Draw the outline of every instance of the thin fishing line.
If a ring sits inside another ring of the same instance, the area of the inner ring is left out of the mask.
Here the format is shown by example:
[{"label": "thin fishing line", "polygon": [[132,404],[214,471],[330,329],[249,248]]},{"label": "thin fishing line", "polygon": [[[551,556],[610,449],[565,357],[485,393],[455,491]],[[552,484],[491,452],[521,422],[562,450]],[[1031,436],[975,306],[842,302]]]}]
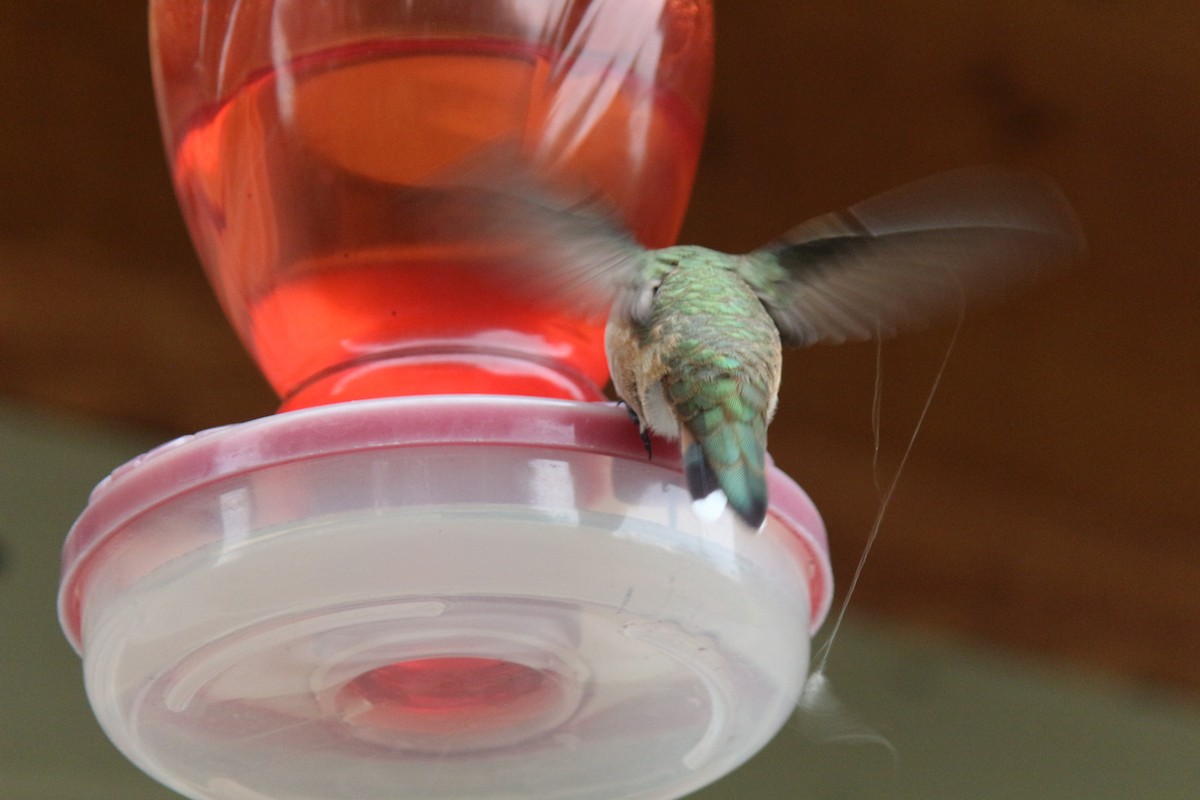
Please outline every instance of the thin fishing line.
[{"label": "thin fishing line", "polygon": [[881,434],[881,416],[883,381],[883,338],[877,336],[876,340],[875,363],[875,376],[872,407],[871,412],[871,424],[873,439],[872,473],[878,501],[883,502],[883,492],[880,468]]},{"label": "thin fishing line", "polygon": [[[961,314],[949,341],[927,397],[892,480],[883,496],[866,543],[859,559],[846,594],[840,606],[829,636],[817,654],[817,666],[812,674],[824,674],[832,645],[839,632],[849,605],[865,567],[866,562],[879,534],[886,513],[919,433],[926,418],[945,372],[965,318]],[[877,412],[873,408],[873,423],[876,429],[875,437],[876,461],[873,467],[878,475],[879,432]],[[875,405],[878,406],[882,383],[877,371]],[[877,352],[877,360],[881,355],[881,347]]]}]

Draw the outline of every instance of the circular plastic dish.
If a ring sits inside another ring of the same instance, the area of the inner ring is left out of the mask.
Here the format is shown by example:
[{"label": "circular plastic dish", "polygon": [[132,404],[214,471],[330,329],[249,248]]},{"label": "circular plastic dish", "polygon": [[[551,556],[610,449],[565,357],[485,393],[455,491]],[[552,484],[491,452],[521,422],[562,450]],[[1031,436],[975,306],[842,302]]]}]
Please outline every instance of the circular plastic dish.
[{"label": "circular plastic dish", "polygon": [[658,440],[650,460],[624,411],[609,405],[522,398],[443,396],[356,402],[286,413],[177,440],[124,465],[100,485],[66,541],[59,613],[68,636],[83,656],[87,691],[98,719],[117,747],[146,772],[187,797],[210,800],[332,800],[536,798],[676,798],[700,788],[740,765],[772,738],[792,711],[806,676],[810,635],[828,610],[830,579],[824,528],[810,501],[796,485],[771,466],[771,512],[757,534],[726,513],[712,523],[694,515],[674,444]]}]

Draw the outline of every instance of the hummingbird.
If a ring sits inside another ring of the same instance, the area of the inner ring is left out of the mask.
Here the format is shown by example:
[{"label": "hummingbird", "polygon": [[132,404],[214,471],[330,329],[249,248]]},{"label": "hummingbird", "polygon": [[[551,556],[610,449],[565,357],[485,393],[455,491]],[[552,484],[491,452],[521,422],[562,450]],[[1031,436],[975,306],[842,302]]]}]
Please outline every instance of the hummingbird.
[{"label": "hummingbird", "polygon": [[718,512],[726,505],[753,531],[762,527],[768,508],[765,463],[769,425],[778,407],[783,348],[887,338],[961,315],[966,307],[995,298],[1083,255],[1083,235],[1070,205],[1051,180],[1038,176],[991,168],[966,168],[919,180],[857,204],[804,222],[753,251],[736,255],[689,244],[654,249],[643,247],[596,192],[535,177],[536,170],[491,169],[474,172],[473,185],[489,192],[488,212],[471,220],[478,232],[484,220],[520,247],[510,249],[507,260],[533,296],[601,318],[606,313],[605,348],[614,390],[631,412],[649,452],[649,433],[678,442],[689,492],[697,502],[716,495]]}]

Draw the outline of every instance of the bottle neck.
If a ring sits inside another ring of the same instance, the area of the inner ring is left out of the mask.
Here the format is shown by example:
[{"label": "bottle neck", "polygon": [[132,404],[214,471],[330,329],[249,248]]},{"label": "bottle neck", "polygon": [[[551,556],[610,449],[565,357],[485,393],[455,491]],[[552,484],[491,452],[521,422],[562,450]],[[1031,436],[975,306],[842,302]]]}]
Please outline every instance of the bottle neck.
[{"label": "bottle neck", "polygon": [[565,364],[513,351],[444,346],[389,352],[333,365],[302,382],[284,397],[280,412],[363,399],[421,395],[473,394],[528,396],[581,401],[595,401],[604,399],[602,388],[587,376]]}]

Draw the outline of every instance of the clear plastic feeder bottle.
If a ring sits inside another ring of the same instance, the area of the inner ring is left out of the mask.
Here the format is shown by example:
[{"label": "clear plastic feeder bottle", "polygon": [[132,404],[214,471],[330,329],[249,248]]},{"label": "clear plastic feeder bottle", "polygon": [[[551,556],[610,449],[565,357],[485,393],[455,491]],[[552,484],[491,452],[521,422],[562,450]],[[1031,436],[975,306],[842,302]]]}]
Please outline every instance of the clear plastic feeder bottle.
[{"label": "clear plastic feeder bottle", "polygon": [[140,768],[187,797],[212,800],[420,800],[677,798],[741,765],[774,735],[790,713],[808,672],[809,636],[827,612],[831,589],[824,529],[809,499],[785,475],[770,467],[771,512],[757,535],[727,515],[711,523],[695,516],[673,443],[657,442],[650,461],[624,411],[599,400],[607,378],[601,331],[595,323],[506,291],[488,270],[490,242],[437,236],[437,205],[416,201],[428,181],[489,142],[514,139],[535,150],[548,169],[598,187],[645,245],[666,246],[678,232],[698,157],[711,69],[712,12],[709,0],[150,0],[152,57],[162,123],[179,198],[199,253],[231,322],[284,402],[280,414],[172,441],[120,468],[98,486],[65,543],[60,612],[66,634],[82,655],[89,698],[108,736]]}]

